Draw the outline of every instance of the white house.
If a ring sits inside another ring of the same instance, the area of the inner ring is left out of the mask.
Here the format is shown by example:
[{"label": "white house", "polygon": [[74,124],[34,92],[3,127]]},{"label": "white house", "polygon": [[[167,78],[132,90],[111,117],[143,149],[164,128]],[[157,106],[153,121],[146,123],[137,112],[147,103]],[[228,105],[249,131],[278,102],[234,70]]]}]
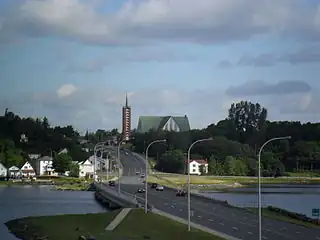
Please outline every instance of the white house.
[{"label": "white house", "polygon": [[21,176],[21,172],[20,168],[16,167],[17,166],[12,166],[11,168],[10,166],[8,173],[9,171],[9,177],[13,178],[15,177],[19,177]]},{"label": "white house", "polygon": [[89,160],[88,158],[87,160],[78,163],[79,165],[79,177],[87,177],[92,178],[94,174],[94,166]]},{"label": "white house", "polygon": [[31,164],[27,161],[21,168],[21,172],[23,177],[32,177],[36,175],[35,171]]},{"label": "white house", "polygon": [[204,172],[204,173],[208,173],[208,164],[207,160],[199,160],[193,159],[189,161],[189,166],[190,174],[197,175],[201,175],[201,171],[200,170],[201,166],[203,166]]},{"label": "white house", "polygon": [[8,171],[6,167],[1,163],[0,164],[0,177],[6,177],[7,175],[7,171]]},{"label": "white house", "polygon": [[52,158],[48,156],[44,156],[44,157],[39,158],[32,161],[32,164],[37,175],[56,175],[54,171],[53,164],[53,160]]}]

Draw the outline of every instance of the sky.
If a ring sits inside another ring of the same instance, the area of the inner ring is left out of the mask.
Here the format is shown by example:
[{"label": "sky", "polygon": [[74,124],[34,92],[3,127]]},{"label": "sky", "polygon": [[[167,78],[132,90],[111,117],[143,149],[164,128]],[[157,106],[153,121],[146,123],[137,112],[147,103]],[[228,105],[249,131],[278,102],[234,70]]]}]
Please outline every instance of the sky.
[{"label": "sky", "polygon": [[162,116],[187,115],[192,128],[203,128],[226,118],[231,103],[243,100],[258,102],[268,109],[268,119],[308,122],[320,121],[320,83],[317,79],[320,75],[320,0],[299,1],[295,0],[92,0],[0,0],[0,111],[6,108],[22,116],[47,117],[52,125],[73,125],[78,131],[121,128],[121,110],[127,92],[132,110],[132,126],[136,128],[139,116],[158,115]]}]

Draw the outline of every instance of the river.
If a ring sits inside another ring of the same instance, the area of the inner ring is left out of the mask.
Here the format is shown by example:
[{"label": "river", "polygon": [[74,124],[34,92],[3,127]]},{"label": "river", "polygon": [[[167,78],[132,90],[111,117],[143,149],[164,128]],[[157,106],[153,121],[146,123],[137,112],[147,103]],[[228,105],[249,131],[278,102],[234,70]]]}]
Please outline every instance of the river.
[{"label": "river", "polygon": [[[320,185],[268,185],[266,186],[262,186],[262,206],[272,206],[281,208],[285,209],[289,211],[300,213],[307,215],[308,217],[312,217],[312,208],[320,208]],[[212,191],[201,194],[212,197],[219,200],[226,200],[229,204],[240,207],[257,207],[258,200],[257,187],[252,186],[247,188],[236,188],[232,190],[232,192],[222,193],[224,192]]]},{"label": "river", "polygon": [[103,212],[107,210],[97,203],[94,198],[93,192],[79,191],[53,191],[51,186],[0,186],[0,235],[2,240],[17,240],[14,236],[8,232],[8,230],[4,223],[12,219],[32,216],[66,214],[77,214],[88,213]]}]

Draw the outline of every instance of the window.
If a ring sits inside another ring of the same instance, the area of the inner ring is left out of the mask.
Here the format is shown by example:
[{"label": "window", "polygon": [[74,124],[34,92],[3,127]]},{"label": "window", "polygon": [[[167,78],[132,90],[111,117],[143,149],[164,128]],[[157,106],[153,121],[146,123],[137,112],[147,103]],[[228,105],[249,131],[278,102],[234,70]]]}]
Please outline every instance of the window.
[{"label": "window", "polygon": [[29,166],[24,166],[24,169],[27,169],[28,167]]},{"label": "window", "polygon": [[196,169],[193,169],[193,172],[196,172]]},{"label": "window", "polygon": [[194,169],[196,166],[196,164],[193,164]]}]

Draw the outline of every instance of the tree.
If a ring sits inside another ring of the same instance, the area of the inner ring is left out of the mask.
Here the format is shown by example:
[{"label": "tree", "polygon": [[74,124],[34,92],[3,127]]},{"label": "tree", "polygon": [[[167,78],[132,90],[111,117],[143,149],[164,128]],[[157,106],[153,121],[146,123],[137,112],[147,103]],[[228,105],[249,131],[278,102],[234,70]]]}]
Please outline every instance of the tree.
[{"label": "tree", "polygon": [[70,166],[70,176],[73,177],[79,177],[79,173],[80,169],[79,170],[79,165],[75,163],[71,163]]},{"label": "tree", "polygon": [[185,156],[181,150],[173,150],[165,152],[162,156],[161,156],[157,162],[155,167],[157,170],[172,173],[183,173],[184,167]]},{"label": "tree", "polygon": [[42,123],[43,127],[46,129],[48,129],[50,127],[49,122],[47,117],[44,117]]},{"label": "tree", "polygon": [[63,173],[69,170],[70,170],[71,165],[72,161],[72,158],[67,154],[57,154],[54,159],[53,162],[53,166],[56,172],[61,173]]},{"label": "tree", "polygon": [[199,171],[201,175],[205,175],[206,173],[206,168],[204,164],[200,164],[202,165],[199,165]]}]

